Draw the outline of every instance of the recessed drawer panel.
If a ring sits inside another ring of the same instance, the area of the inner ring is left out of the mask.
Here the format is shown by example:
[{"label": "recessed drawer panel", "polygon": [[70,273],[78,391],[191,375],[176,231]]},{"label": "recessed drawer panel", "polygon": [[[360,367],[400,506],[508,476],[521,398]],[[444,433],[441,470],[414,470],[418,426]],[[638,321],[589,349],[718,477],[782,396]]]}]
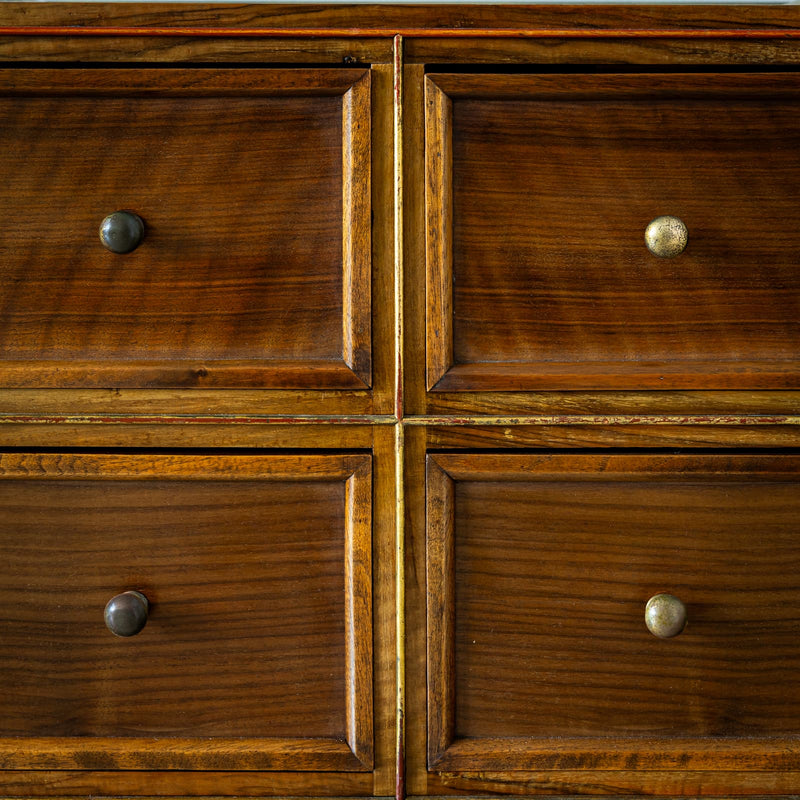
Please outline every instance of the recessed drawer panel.
[{"label": "recessed drawer panel", "polygon": [[370,291],[370,73],[362,69],[239,70],[235,69],[53,70],[0,70],[0,206],[3,218],[0,239],[0,386],[63,387],[220,387],[365,389],[371,381]]},{"label": "recessed drawer panel", "polygon": [[800,764],[800,689],[790,677],[800,668],[800,538],[800,461],[796,456],[657,455],[429,455],[427,513],[428,639],[428,767],[443,773],[586,768],[589,786],[592,770],[704,770],[797,769]]},{"label": "recessed drawer panel", "polygon": [[784,74],[630,75],[441,75],[428,76],[426,84],[428,335],[428,388],[445,391],[782,388],[797,387],[800,344],[800,228],[793,223],[800,211],[800,78]]},{"label": "recessed drawer panel", "polygon": [[86,769],[256,769],[358,771],[372,768],[370,457],[344,454],[311,456],[9,455],[0,456],[0,602],[2,608],[0,663],[4,689],[0,697],[0,764],[3,768]]}]

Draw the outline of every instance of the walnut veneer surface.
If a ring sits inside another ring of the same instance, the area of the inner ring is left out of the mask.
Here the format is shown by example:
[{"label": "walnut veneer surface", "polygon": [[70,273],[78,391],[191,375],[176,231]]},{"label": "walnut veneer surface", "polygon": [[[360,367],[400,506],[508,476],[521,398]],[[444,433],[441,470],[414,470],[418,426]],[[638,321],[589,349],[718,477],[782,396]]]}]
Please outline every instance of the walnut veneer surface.
[{"label": "walnut veneer surface", "polygon": [[[10,798],[305,797],[800,798],[800,545],[800,239],[800,10],[789,6],[389,6],[1,3],[0,25],[0,796]],[[103,619],[107,601],[132,590],[147,598],[147,623],[134,637],[113,636]],[[103,218],[120,210],[142,218],[145,237],[129,254],[109,252],[97,236]],[[645,604],[664,592],[677,598],[689,621],[675,638],[659,639],[645,625]],[[689,231],[684,251],[665,259],[645,247],[645,227],[662,214],[679,218]]]}]

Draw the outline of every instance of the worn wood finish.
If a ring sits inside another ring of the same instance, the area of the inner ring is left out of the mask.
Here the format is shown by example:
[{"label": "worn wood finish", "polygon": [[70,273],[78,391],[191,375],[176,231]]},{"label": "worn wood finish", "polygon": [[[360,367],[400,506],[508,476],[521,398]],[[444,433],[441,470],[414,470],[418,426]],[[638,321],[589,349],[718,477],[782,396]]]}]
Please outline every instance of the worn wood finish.
[{"label": "worn wood finish", "polygon": [[236,771],[227,772],[181,771],[89,771],[85,770],[29,771],[0,771],[0,785],[5,797],[27,798],[104,797],[134,796],[139,798],[156,797],[194,797],[199,798],[247,796],[266,797],[335,797],[343,795],[373,796],[373,776],[368,773],[323,773]]},{"label": "worn wood finish", "polygon": [[[797,725],[800,696],[777,677],[798,660],[792,597],[799,554],[794,533],[799,512],[797,456],[505,455],[440,454],[428,458],[427,543],[428,649],[428,759],[431,769],[448,773],[585,767],[588,786],[595,770],[640,769],[798,770]],[[644,603],[657,591],[671,591],[687,603],[690,625],[669,643],[655,639],[643,624]]]},{"label": "worn wood finish", "polygon": [[[679,15],[662,7],[594,7],[590,18],[581,7],[515,7],[498,14],[495,8],[457,7],[360,6],[356,8],[328,6],[194,6],[178,5],[52,4],[30,7],[23,3],[3,3],[0,7],[0,28],[14,27],[60,29],[61,35],[0,36],[0,56],[7,60],[196,62],[331,63],[385,63],[391,60],[391,36],[403,32],[408,37],[404,56],[407,63],[577,63],[593,64],[797,64],[800,54],[791,37],[799,26],[790,8],[746,9],[737,8],[689,9]],[[142,31],[139,35],[111,36],[109,30]],[[213,30],[227,30],[228,36],[214,38],[208,34]],[[535,31],[547,39],[522,37]],[[110,34],[97,36],[100,27]]]},{"label": "worn wood finish", "polygon": [[409,39],[405,62],[425,65],[448,64],[493,64],[525,69],[534,64],[548,71],[556,71],[565,64],[604,69],[611,65],[626,67],[639,66],[649,69],[704,68],[711,66],[731,68],[780,65],[795,69],[800,61],[800,50],[793,39],[671,38],[667,35],[653,38],[619,35],[612,38],[505,38],[501,39],[477,38],[427,38]]},{"label": "worn wood finish", "polygon": [[[452,215],[428,201],[428,288],[446,285],[453,303],[428,303],[428,387],[444,390],[597,389],[748,389],[797,388],[800,288],[794,267],[797,242],[782,223],[792,211],[800,162],[793,158],[800,87],[795,75],[686,75],[513,76],[437,75],[427,78],[428,196],[452,197]],[[643,245],[643,232],[651,218],[668,213],[682,218],[689,227],[690,245],[682,255],[668,260],[655,258]],[[439,343],[443,336],[453,338],[451,355]],[[438,142],[451,140],[451,155]]]},{"label": "worn wood finish", "polygon": [[453,181],[452,100],[446,93],[438,89],[429,79],[425,82],[425,156],[426,160],[425,203],[427,227],[427,273],[425,302],[426,324],[426,361],[427,389],[433,389],[454,363],[453,318]]},{"label": "worn wood finish", "polygon": [[[244,456],[5,454],[0,457],[3,559],[6,565],[2,602],[10,609],[3,629],[7,652],[0,764],[8,768],[232,769],[366,770],[372,762],[372,711],[370,458],[366,455]],[[141,634],[130,640],[116,640],[102,625],[102,607],[116,592],[131,588],[141,590],[151,601],[150,621]]]},{"label": "worn wood finish", "polygon": [[[204,37],[98,36],[89,37],[0,35],[0,58],[9,63],[35,60],[41,62],[128,63],[168,64],[173,63],[202,64],[294,64],[300,66],[312,63],[334,66],[377,63],[387,63],[391,58],[391,41],[378,38],[360,39],[344,38],[329,38],[314,40],[295,37],[268,39],[208,38]],[[0,5],[0,19],[4,9]]]},{"label": "worn wood finish", "polygon": [[491,416],[523,416],[624,415],[636,416],[649,415],[682,417],[700,415],[735,415],[745,420],[753,416],[796,415],[800,409],[797,393],[790,391],[733,391],[635,392],[430,392],[423,402],[429,415],[469,416],[473,414]]},{"label": "worn wood finish", "polygon": [[342,134],[343,218],[342,222],[343,240],[343,360],[354,374],[368,387],[371,382],[371,284],[372,262],[371,231],[371,209],[372,203],[370,174],[371,154],[371,129],[372,125],[370,71],[366,73],[345,92],[342,102]]},{"label": "worn wood finish", "polygon": [[432,795],[476,795],[487,800],[491,794],[513,795],[568,798],[572,800],[591,798],[613,798],[617,800],[631,800],[644,797],[671,800],[676,797],[693,797],[726,798],[745,795],[751,800],[774,800],[777,794],[784,800],[798,800],[796,792],[800,776],[797,771],[777,772],[724,772],[683,770],[675,773],[648,769],[644,783],[642,771],[619,770],[594,773],[590,785],[579,786],[586,775],[577,770],[539,772],[527,771],[515,774],[510,781],[508,776],[490,771],[466,775],[449,773],[436,776],[429,787]]},{"label": "worn wood finish", "polygon": [[368,449],[372,447],[374,438],[373,433],[378,423],[367,424],[307,423],[297,420],[291,423],[279,420],[240,422],[232,420],[222,423],[217,421],[193,422],[188,420],[151,418],[149,422],[130,423],[111,420],[65,420],[14,422],[0,419],[0,439],[4,447],[28,447],[175,448],[265,448],[277,449],[340,448],[344,446]]},{"label": "worn wood finish", "polygon": [[371,154],[372,194],[371,225],[372,253],[372,406],[374,414],[396,415],[397,395],[395,370],[400,346],[396,330],[397,325],[395,308],[402,294],[401,286],[395,282],[393,245],[395,236],[395,197],[393,181],[394,169],[394,64],[374,64],[371,70],[372,110]]},{"label": "worn wood finish", "polygon": [[398,645],[396,623],[397,568],[395,499],[398,491],[397,476],[395,472],[395,426],[382,426],[374,430],[373,464],[373,577],[374,675],[374,745],[373,794],[382,796],[395,795],[397,769],[396,754],[397,732],[396,693]]},{"label": "worn wood finish", "polygon": [[405,426],[404,430],[405,580],[405,615],[406,637],[405,647],[406,681],[405,727],[406,735],[406,791],[409,796],[423,796],[436,792],[436,775],[427,771],[427,642],[426,539],[425,535],[426,515],[425,428],[418,426]]},{"label": "worn wood finish", "polygon": [[399,31],[422,28],[426,34],[436,35],[436,29],[453,30],[471,29],[490,37],[499,30],[568,30],[598,35],[608,31],[645,32],[654,30],[737,31],[738,37],[758,36],[760,31],[780,29],[789,32],[800,27],[795,10],[784,6],[768,7],[686,7],[678,10],[655,5],[634,7],[602,6],[592,9],[590,15],[584,6],[513,6],[501,10],[489,5],[416,6],[359,4],[356,8],[321,4],[295,5],[287,4],[236,6],[209,3],[192,5],[177,4],[51,3],[44,7],[31,6],[23,2],[3,3],[3,25],[31,26],[134,27],[166,30],[185,27],[196,29],[301,29],[307,31],[339,31],[343,35],[356,35],[360,30],[375,29],[388,36]]},{"label": "worn wood finish", "polygon": [[426,430],[426,442],[431,449],[473,448],[497,449],[528,448],[571,449],[604,447],[637,448],[689,447],[700,448],[800,448],[800,425],[769,422],[763,425],[715,424],[692,421],[681,424],[649,424],[645,421],[629,423],[597,420],[594,424],[569,424],[547,425],[512,424],[484,425],[477,423],[455,426],[429,426]]},{"label": "worn wood finish", "polygon": [[[182,70],[7,70],[0,76],[4,125],[3,187],[6,231],[3,250],[4,357],[0,380],[5,386],[56,387],[183,387],[365,388],[370,382],[370,309],[369,72],[362,70],[252,71]],[[135,210],[146,222],[145,242],[125,257],[107,253],[96,240],[96,229],[105,214],[120,208]],[[103,143],[110,129],[116,130],[112,150]]]},{"label": "worn wood finish", "polygon": [[239,390],[151,389],[143,390],[114,388],[110,389],[0,389],[0,409],[6,414],[39,415],[43,417],[97,414],[104,416],[127,415],[135,417],[149,417],[155,414],[171,417],[183,415],[207,417],[214,416],[223,420],[231,415],[249,417],[255,413],[292,419],[306,417],[338,418],[367,417],[372,415],[375,404],[369,391],[306,390]]},{"label": "worn wood finish", "polygon": [[[637,65],[656,67],[723,65],[734,67],[753,64],[795,66],[800,62],[800,54],[795,41],[771,38],[753,40],[644,38],[588,39],[460,38],[410,38],[404,60],[410,64],[492,63],[514,65],[538,64]],[[232,38],[129,36],[95,36],[89,37],[0,35],[0,57],[7,62],[24,62],[34,59],[44,62],[125,62],[215,64],[219,63],[300,64],[312,62],[334,65],[384,63],[391,59],[391,40],[376,38]]]},{"label": "worn wood finish", "polygon": [[345,557],[344,562],[345,656],[346,741],[351,752],[358,760],[362,769],[371,770],[374,764],[373,721],[373,677],[372,552],[373,548],[372,527],[372,467],[370,458],[364,455],[359,465],[348,477],[345,484]]},{"label": "worn wood finish", "polygon": [[[403,73],[404,106],[403,145],[403,172],[404,194],[403,221],[404,265],[405,279],[403,287],[404,348],[403,395],[404,414],[408,416],[424,414],[431,399],[427,392],[427,358],[418,357],[426,351],[427,294],[426,289],[426,170],[430,162],[425,159],[424,66],[404,64]],[[433,286],[443,292],[438,296],[444,301],[450,296],[438,282]]]}]

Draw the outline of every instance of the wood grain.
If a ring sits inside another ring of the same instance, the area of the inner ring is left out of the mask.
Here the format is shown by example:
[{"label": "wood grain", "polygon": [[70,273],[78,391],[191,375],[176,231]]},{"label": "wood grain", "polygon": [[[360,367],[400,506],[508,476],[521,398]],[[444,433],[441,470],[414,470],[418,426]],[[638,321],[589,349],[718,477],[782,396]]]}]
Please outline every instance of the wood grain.
[{"label": "wood grain", "polygon": [[170,417],[186,415],[207,418],[211,416],[224,420],[236,416],[249,418],[254,414],[293,420],[302,417],[345,420],[349,418],[371,416],[375,405],[370,392],[363,390],[283,390],[209,389],[199,392],[193,389],[111,389],[0,389],[0,406],[4,413],[47,417],[98,414],[109,417],[119,416],[150,417],[155,414]]},{"label": "wood grain", "polygon": [[498,449],[530,448],[573,449],[600,447],[634,448],[692,447],[697,448],[794,448],[800,446],[800,425],[772,421],[763,425],[731,423],[712,424],[698,420],[671,423],[666,422],[649,424],[646,420],[628,423],[598,419],[594,423],[558,424],[511,424],[481,425],[479,420],[466,425],[431,425],[426,428],[426,441],[431,449],[471,448]]},{"label": "wood grain", "polygon": [[798,771],[724,772],[710,770],[696,771],[691,770],[669,771],[648,770],[645,774],[635,770],[620,770],[589,773],[579,770],[565,770],[536,772],[527,770],[517,773],[511,778],[506,774],[487,772],[467,774],[445,773],[431,780],[431,793],[438,795],[461,795],[487,797],[492,794],[554,797],[553,793],[571,798],[627,798],[719,797],[746,796],[752,800],[773,800],[778,795],[787,800],[797,800],[796,790],[800,777]]},{"label": "wood grain", "polygon": [[[429,761],[442,772],[541,768],[639,769],[797,769],[796,731],[800,698],[777,677],[797,661],[793,592],[798,552],[793,531],[798,513],[797,470],[800,464],[796,456],[504,455],[460,454],[428,457],[428,646],[430,675],[452,670],[455,678],[447,693],[429,680]],[[686,631],[668,643],[653,638],[643,624],[644,603],[657,591],[671,591],[687,603],[690,621]],[[440,714],[448,715],[452,738],[444,749],[435,749]],[[435,513],[450,495],[454,510],[450,516]],[[452,634],[435,619],[456,615]],[[436,612],[436,604],[452,597],[451,608]],[[444,475],[454,484],[447,492],[440,487]],[[446,541],[453,541],[449,556],[439,552]]]},{"label": "wood grain", "polygon": [[[406,685],[405,722],[406,739],[405,758],[406,791],[409,796],[425,796],[432,793],[428,788],[435,786],[436,774],[428,772],[428,666],[427,603],[426,484],[425,429],[417,426],[404,426],[404,440],[405,562],[404,566],[406,639],[405,646]],[[430,709],[442,722],[446,721],[446,706]]]},{"label": "wood grain", "polygon": [[[459,271],[458,186],[469,185],[452,161],[471,162],[473,141],[484,169],[500,161],[490,137],[539,121],[529,104],[573,111],[551,116],[573,152],[586,144],[574,114],[603,102],[631,137],[653,144],[637,109],[652,102],[724,106],[699,133],[722,146],[693,169],[716,211],[770,194],[759,213],[791,216],[797,132],[794,76],[775,77],[774,67],[800,64],[798,13],[788,7],[579,7],[186,5],[0,3],[0,30],[22,25],[30,30],[0,36],[0,59],[21,62],[0,103],[40,102],[39,122],[18,138],[27,152],[55,141],[63,108],[95,126],[97,148],[64,148],[64,176],[42,166],[29,193],[42,206],[50,183],[81,200],[66,172],[127,187],[141,168],[113,160],[134,133],[154,143],[145,154],[160,162],[201,135],[241,155],[207,194],[246,208],[246,269],[234,273],[236,298],[256,296],[251,322],[210,324],[203,337],[185,336],[166,361],[131,352],[114,367],[73,351],[49,359],[41,341],[6,362],[6,388],[0,390],[1,448],[95,448],[103,454],[4,453],[0,458],[0,487],[12,522],[28,496],[29,537],[9,522],[0,542],[5,557],[26,561],[33,610],[49,603],[46,580],[69,584],[71,565],[116,541],[107,532],[121,525],[139,562],[162,545],[177,552],[160,563],[188,598],[209,591],[186,616],[210,633],[163,710],[146,699],[124,719],[108,705],[107,727],[81,739],[38,731],[0,740],[3,763],[41,769],[0,769],[0,794],[9,797],[387,797],[406,766],[411,796],[790,796],[800,784],[791,675],[794,657],[793,570],[797,466],[747,448],[797,448],[797,342],[784,334],[797,321],[792,231],[759,218],[744,225],[774,234],[764,262],[748,250],[760,286],[726,282],[721,303],[758,291],[769,338],[734,329],[740,341],[713,389],[701,379],[718,367],[719,339],[698,335],[689,343],[718,351],[690,363],[695,382],[664,390],[681,373],[680,348],[640,366],[623,361],[633,383],[599,385],[575,360],[535,362],[548,384],[531,384],[529,364],[512,361],[465,362],[462,331],[440,325],[426,358],[426,318],[454,320],[471,289]],[[643,684],[635,651],[620,673],[651,707],[656,723],[617,686],[603,695],[609,659],[588,659],[570,593],[589,583],[617,599],[587,650],[646,651],[639,632],[621,635],[633,600],[623,594],[654,565],[636,557],[655,530],[683,547],[660,564],[683,568],[686,589],[726,598],[730,616],[720,621],[714,601],[694,605],[687,637],[721,626],[694,661],[671,654],[654,667],[654,679],[680,662],[673,695]],[[253,215],[270,215],[263,174],[289,165],[263,155],[276,141],[279,149],[304,151],[297,192],[280,172],[284,261],[307,247],[313,266],[299,270],[295,302],[248,283],[257,271]],[[276,623],[297,646],[285,672],[270,671],[254,657],[208,669],[210,641],[253,641],[253,627]],[[79,696],[91,671],[105,667],[91,642],[80,664],[63,637],[64,675],[33,695],[31,718],[13,692],[2,695],[22,727],[40,724],[60,691]],[[156,741],[130,728],[131,716],[165,715],[186,696],[213,736],[202,740],[193,724]],[[197,133],[188,125],[157,139],[157,113],[136,114],[126,135],[114,106],[203,108]],[[237,334],[273,314],[298,329],[265,358]],[[271,570],[290,587],[276,607],[241,614],[241,592]],[[580,673],[557,709],[523,666],[538,659],[555,674]],[[36,527],[47,516],[73,527],[94,519],[93,550]],[[497,304],[472,298],[469,314],[515,328],[503,347],[528,330]],[[402,32],[403,106],[394,131],[392,36]],[[431,175],[425,176],[425,74],[437,64],[476,65],[429,81],[428,134]],[[532,545],[527,531],[560,520],[560,549]],[[531,647],[534,611],[553,602],[562,613],[540,614],[553,646]],[[158,188],[161,205],[178,184],[187,205],[207,201],[181,175]],[[403,211],[394,230],[394,153],[402,150]],[[751,175],[766,165],[788,170],[777,194]],[[144,289],[127,273],[133,297],[168,306],[155,281]],[[213,213],[214,259],[237,259]],[[208,276],[197,274],[179,305],[202,317],[195,291]],[[214,559],[179,545],[197,538],[218,541]],[[165,624],[167,604],[161,597],[143,637]],[[526,160],[513,150],[500,171],[526,174]],[[90,702],[53,724],[79,729]],[[534,201],[526,193],[507,203],[521,220]],[[403,242],[404,279],[395,281],[394,238]],[[726,574],[751,583],[744,599],[724,581]],[[159,69],[157,89],[145,65],[183,63],[186,69]],[[107,598],[99,576],[84,590],[101,604]],[[114,448],[193,448],[185,452],[127,453]],[[623,203],[632,172],[618,182],[610,202]],[[706,177],[720,163],[737,168],[716,183]],[[505,238],[517,238],[519,222],[500,216]],[[615,63],[648,74],[608,78]],[[178,350],[212,344],[216,359]],[[666,449],[713,449],[715,454],[665,455]],[[152,227],[144,248],[175,233]],[[733,112],[757,109],[737,133]],[[39,257],[18,273],[24,278],[47,266]],[[686,669],[704,660],[716,666],[699,677]],[[173,516],[176,524],[147,530],[147,521]],[[199,675],[220,696],[205,704]],[[426,230],[441,237],[426,262]],[[569,337],[548,335],[547,347],[569,347]],[[79,282],[78,256],[61,279]],[[158,678],[170,666],[152,659],[146,665]],[[310,681],[309,694],[275,693]],[[451,265],[426,280],[426,269],[441,260]],[[711,282],[728,279],[729,253]],[[272,530],[290,531],[265,554]],[[123,324],[113,347],[132,347]],[[658,448],[660,453],[623,454],[618,448]],[[218,615],[202,616],[202,604],[219,601]],[[566,214],[551,227],[557,234],[575,221]],[[327,655],[306,670],[316,643]],[[30,636],[13,657],[42,645]],[[329,188],[306,198],[310,179]],[[590,194],[574,179],[562,192]],[[131,492],[143,501],[119,514]],[[94,312],[102,314],[107,299],[96,292]],[[306,610],[323,624],[308,633]],[[18,618],[17,597],[0,599]],[[81,598],[67,591],[62,613]],[[399,332],[405,335],[403,355],[393,350]],[[405,487],[394,479],[405,457]],[[425,451],[432,452],[426,498]],[[307,111],[286,116],[287,101]],[[426,540],[426,509],[436,531]],[[774,76],[751,75],[763,63]]]},{"label": "wood grain", "polygon": [[[425,157],[426,123],[425,70],[423,66],[403,64],[403,189],[404,193],[403,216],[404,281],[403,288],[403,342],[404,352],[403,375],[403,411],[405,416],[414,416],[426,413],[429,396],[427,390],[429,357],[426,351],[427,287],[427,223],[426,194],[428,162]],[[436,359],[449,363],[449,350],[440,355],[437,351]],[[433,204],[439,202],[434,198],[429,198]],[[439,335],[446,335],[447,327]],[[437,363],[437,372],[443,368]],[[451,296],[445,292],[442,297]]]},{"label": "wood grain", "polygon": [[373,617],[372,606],[372,500],[371,459],[365,456],[360,459],[360,464],[345,482],[345,525],[346,529],[344,563],[345,663],[346,742],[364,769],[372,770],[374,763],[373,722],[373,657],[372,634]]},{"label": "wood grain", "polygon": [[429,415],[462,417],[472,415],[538,417],[556,415],[570,416],[591,415],[628,415],[638,417],[644,415],[690,417],[697,415],[731,415],[739,417],[744,421],[751,417],[796,415],[800,409],[796,392],[783,390],[765,391],[722,390],[718,391],[692,391],[668,392],[664,391],[544,392],[429,392],[423,403]]},{"label": "wood grain", "polygon": [[[2,285],[4,365],[0,381],[7,386],[50,386],[365,388],[370,375],[369,209],[369,74],[363,70],[191,70],[7,70],[2,74],[5,153],[2,163],[8,236],[0,253],[5,275]],[[121,208],[133,209],[146,221],[146,240],[135,252],[123,257],[107,253],[96,240],[96,229],[106,213]],[[347,245],[343,253],[343,218],[347,218]],[[343,125],[343,105],[352,124]],[[113,129],[113,147],[103,144]]]},{"label": "wood grain", "polygon": [[396,620],[398,612],[397,603],[397,530],[396,515],[397,477],[395,473],[395,426],[381,426],[374,429],[372,501],[373,505],[373,577],[374,683],[374,744],[373,795],[390,796],[395,793],[397,769],[397,737],[398,733],[397,702],[398,659],[402,651],[397,635]]},{"label": "wood grain", "polygon": [[[7,564],[2,603],[14,608],[4,626],[6,695],[0,761],[6,768],[288,769],[357,771],[370,768],[372,747],[371,668],[370,468],[368,456],[188,456],[5,454],[0,458],[3,560]],[[116,640],[103,626],[102,609],[111,595],[135,587],[152,600],[149,624],[131,640]]]},{"label": "wood grain", "polygon": [[0,58],[9,63],[22,63],[34,60],[43,63],[75,62],[92,63],[127,63],[207,65],[231,64],[260,66],[266,64],[303,66],[310,63],[334,66],[390,62],[391,58],[391,40],[376,38],[357,39],[349,38],[330,38],[311,40],[305,37],[283,37],[268,40],[200,37],[193,36],[162,38],[147,36],[97,36],[89,37],[0,35]]},{"label": "wood grain", "polygon": [[426,550],[427,619],[428,641],[428,686],[429,698],[427,747],[429,765],[435,765],[447,749],[451,747],[456,736],[455,706],[456,702],[455,639],[457,607],[455,565],[455,544],[453,538],[455,527],[455,487],[453,478],[430,457],[427,463],[426,513],[428,529]]},{"label": "wood grain", "polygon": [[106,418],[94,421],[90,419],[76,420],[63,419],[10,422],[6,419],[0,420],[0,437],[5,447],[36,447],[169,448],[277,448],[282,449],[305,448],[335,448],[350,447],[368,449],[372,447],[376,425],[365,421],[361,424],[290,423],[279,420],[266,421],[261,424],[238,423],[234,420],[192,423],[188,420],[160,420],[151,417],[150,422],[121,422]]},{"label": "wood grain", "polygon": [[88,796],[103,798],[124,796],[149,797],[190,797],[207,798],[226,796],[286,797],[371,796],[373,782],[370,773],[335,773],[232,771],[205,772],[201,771],[134,771],[88,770],[28,771],[0,771],[0,786],[8,797],[47,797],[56,798]]},{"label": "wood grain", "polygon": [[[586,69],[597,68],[604,71],[611,64],[625,67],[640,66],[651,70],[720,67],[733,68],[760,66],[783,66],[793,69],[800,61],[800,50],[792,39],[722,38],[671,38],[666,35],[648,38],[620,35],[616,37],[588,38],[513,38],[493,39],[484,37],[466,38],[412,38],[408,40],[405,56],[407,64],[435,65],[444,64],[502,65],[511,69],[528,69],[532,64],[547,72],[562,70],[564,65],[579,65]],[[18,40],[15,48],[21,48]]]},{"label": "wood grain", "polygon": [[427,79],[425,86],[425,202],[427,224],[426,271],[427,276],[425,301],[427,338],[426,343],[426,362],[427,388],[432,389],[454,364],[453,323],[453,247],[452,124],[452,100],[435,84]]},{"label": "wood grain", "polygon": [[368,387],[371,383],[371,266],[371,184],[370,175],[371,153],[371,103],[370,72],[365,72],[362,77],[346,90],[342,100],[343,182],[343,244],[343,360],[354,374]]},{"label": "wood grain", "polygon": [[396,415],[397,397],[395,372],[399,349],[395,305],[400,302],[402,291],[394,276],[395,199],[394,188],[394,99],[393,94],[394,64],[376,64],[371,69],[372,103],[371,164],[372,184],[372,284],[373,376],[371,396],[375,413]]},{"label": "wood grain", "polygon": [[[453,138],[453,279],[447,258],[430,256],[437,241],[450,236],[448,216],[429,208],[428,279],[454,285],[452,319],[441,308],[428,323],[428,341],[435,342],[441,328],[452,328],[454,365],[435,387],[444,390],[796,388],[799,288],[792,254],[799,244],[782,229],[794,198],[794,175],[800,168],[791,155],[800,85],[792,74],[713,75],[490,76],[448,75],[428,77],[428,93],[442,92],[453,102],[451,115],[437,114],[428,106],[428,135]],[[652,218],[666,213],[681,217],[690,228],[690,246],[676,259],[655,259],[642,244],[643,230]],[[446,190],[429,170],[429,196]]]},{"label": "wood grain", "polygon": [[740,37],[748,33],[757,36],[761,30],[782,29],[789,32],[800,27],[795,10],[784,6],[747,8],[732,6],[672,8],[654,5],[633,8],[609,5],[592,9],[590,15],[581,5],[539,6],[512,6],[499,11],[490,5],[417,6],[364,4],[354,8],[320,4],[281,4],[238,6],[211,3],[187,5],[175,3],[153,4],[131,3],[124,6],[113,3],[55,3],[43,8],[20,2],[3,3],[2,24],[25,26],[136,27],[158,29],[189,27],[197,29],[271,29],[303,29],[310,32],[339,29],[345,33],[371,28],[381,30],[387,35],[412,28],[424,28],[435,34],[437,29],[472,29],[489,34],[498,30],[556,29],[590,33],[621,29],[630,33],[655,29],[709,31],[735,29]]}]

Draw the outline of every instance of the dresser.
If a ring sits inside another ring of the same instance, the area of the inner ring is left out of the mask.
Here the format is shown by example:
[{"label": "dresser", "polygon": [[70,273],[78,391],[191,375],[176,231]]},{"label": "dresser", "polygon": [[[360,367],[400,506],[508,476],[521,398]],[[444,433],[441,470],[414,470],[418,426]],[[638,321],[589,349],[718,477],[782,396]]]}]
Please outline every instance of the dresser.
[{"label": "dresser", "polygon": [[0,7],[0,619],[0,796],[8,798],[437,797],[800,798],[800,225],[800,13],[792,6],[388,6],[3,3]]}]

